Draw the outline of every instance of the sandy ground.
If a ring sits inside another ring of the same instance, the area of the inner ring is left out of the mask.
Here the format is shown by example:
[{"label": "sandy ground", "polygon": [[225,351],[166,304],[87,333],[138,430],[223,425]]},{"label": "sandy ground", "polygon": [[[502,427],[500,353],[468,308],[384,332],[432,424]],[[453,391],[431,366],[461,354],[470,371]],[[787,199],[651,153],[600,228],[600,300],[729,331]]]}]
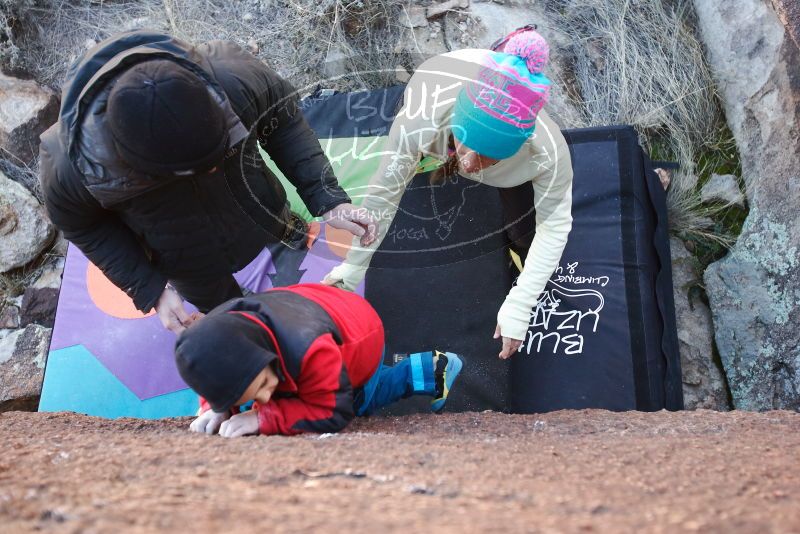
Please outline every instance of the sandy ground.
[{"label": "sandy ground", "polygon": [[501,532],[800,532],[800,414],[787,412],[753,413],[736,412],[616,413],[601,411],[567,411],[541,415],[514,416],[494,413],[476,413],[361,419],[339,435],[227,439],[187,433],[188,419],[149,422],[129,419],[110,421],[69,414],[0,413],[0,532],[36,531],[81,532],[193,532],[354,531]]}]

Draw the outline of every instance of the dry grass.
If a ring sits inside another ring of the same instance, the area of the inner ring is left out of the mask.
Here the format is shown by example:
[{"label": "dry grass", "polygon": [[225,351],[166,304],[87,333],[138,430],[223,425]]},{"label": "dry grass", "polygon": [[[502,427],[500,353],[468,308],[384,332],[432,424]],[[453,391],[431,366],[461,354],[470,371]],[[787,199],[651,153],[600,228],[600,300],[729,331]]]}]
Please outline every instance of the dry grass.
[{"label": "dry grass", "polygon": [[584,126],[631,124],[639,131],[641,144],[656,158],[676,161],[682,168],[673,175],[668,195],[671,228],[674,233],[727,247],[736,239],[732,232],[716,223],[731,206],[705,206],[700,201],[698,186],[712,173],[737,167],[735,149],[721,113],[714,83],[700,44],[691,29],[693,12],[689,0],[547,0],[547,5],[559,30],[570,37],[569,53],[573,58],[574,98],[583,114]]},{"label": "dry grass", "polygon": [[[719,108],[715,88],[699,42],[693,34],[691,0],[542,0],[557,30],[568,37],[567,57],[571,57],[570,76],[562,82],[580,110],[582,126],[631,124],[638,130],[642,144],[655,158],[677,161],[682,169],[674,174],[668,196],[672,230],[676,234],[727,247],[735,238],[736,226],[716,224],[721,219],[743,219],[726,215],[730,207],[701,205],[698,188],[711,172],[738,172],[738,158]],[[0,8],[11,14],[3,18],[24,29],[4,49],[25,50],[11,59],[48,85],[59,88],[68,65],[90,45],[119,31],[140,28],[168,31],[192,43],[221,38],[258,50],[256,54],[306,93],[324,79],[327,87],[343,90],[380,87],[396,83],[394,69],[399,64],[409,67],[412,62],[395,49],[411,30],[401,25],[408,4],[402,0],[40,0],[0,0]]]},{"label": "dry grass", "polygon": [[43,200],[38,173],[38,156],[34,161],[29,164],[15,156],[2,147],[0,147],[0,171],[9,178],[21,184],[35,196],[41,204]]},{"label": "dry grass", "polygon": [[47,267],[64,255],[58,252],[51,246],[48,250],[33,261],[24,266],[4,273],[0,273],[0,314],[2,314],[6,306],[10,305],[14,300],[22,296],[27,288],[33,285]]},{"label": "dry grass", "polygon": [[[15,45],[26,52],[15,60],[39,81],[56,88],[61,86],[67,66],[89,46],[118,32],[133,29],[153,29],[168,32],[190,42],[201,42],[214,39],[230,40],[250,49],[298,87],[312,87],[326,77],[326,59],[341,62],[337,69],[348,74],[335,84],[337,89],[373,88],[395,83],[393,70],[399,60],[393,47],[403,31],[411,31],[396,23],[405,2],[398,0],[244,0],[236,1],[208,0],[124,0],[116,1],[74,0],[47,1],[23,0],[27,3],[24,12],[18,9],[14,15],[23,20],[24,31],[17,36]],[[10,0],[1,0],[9,11]]]}]

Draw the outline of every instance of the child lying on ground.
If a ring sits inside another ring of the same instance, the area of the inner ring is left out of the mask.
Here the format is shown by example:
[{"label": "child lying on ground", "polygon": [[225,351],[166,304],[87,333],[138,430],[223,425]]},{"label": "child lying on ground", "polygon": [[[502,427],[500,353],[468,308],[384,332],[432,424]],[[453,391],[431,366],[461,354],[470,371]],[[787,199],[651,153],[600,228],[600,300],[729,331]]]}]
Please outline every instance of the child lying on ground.
[{"label": "child lying on ground", "polygon": [[[219,306],[184,331],[177,340],[175,352],[177,367],[184,381],[201,396],[201,414],[190,426],[191,431],[234,437],[251,434],[296,434],[302,432],[336,432],[343,429],[355,415],[367,415],[402,398],[419,394],[432,396],[431,410],[440,412],[463,364],[458,356],[448,352],[431,351],[411,354],[392,367],[383,366],[384,332],[380,318],[366,300],[348,291],[318,284],[300,284],[231,300]],[[253,401],[252,409],[239,413],[239,407]]]}]

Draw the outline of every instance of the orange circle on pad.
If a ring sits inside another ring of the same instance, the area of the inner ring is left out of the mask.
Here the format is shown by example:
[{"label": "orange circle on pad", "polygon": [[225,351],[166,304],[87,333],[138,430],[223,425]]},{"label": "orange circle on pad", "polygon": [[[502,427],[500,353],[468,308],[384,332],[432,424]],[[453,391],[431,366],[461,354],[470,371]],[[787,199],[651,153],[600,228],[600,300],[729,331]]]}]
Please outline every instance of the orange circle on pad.
[{"label": "orange circle on pad", "polygon": [[155,310],[151,310],[148,314],[144,314],[136,308],[130,297],[123,291],[116,286],[106,277],[102,271],[89,261],[87,269],[86,278],[87,288],[89,295],[93,302],[100,310],[109,315],[122,319],[141,319],[155,314]]},{"label": "orange circle on pad", "polygon": [[335,228],[329,225],[326,225],[325,230],[325,237],[329,248],[334,254],[340,258],[345,258],[352,245],[353,239],[353,234],[346,230]]}]

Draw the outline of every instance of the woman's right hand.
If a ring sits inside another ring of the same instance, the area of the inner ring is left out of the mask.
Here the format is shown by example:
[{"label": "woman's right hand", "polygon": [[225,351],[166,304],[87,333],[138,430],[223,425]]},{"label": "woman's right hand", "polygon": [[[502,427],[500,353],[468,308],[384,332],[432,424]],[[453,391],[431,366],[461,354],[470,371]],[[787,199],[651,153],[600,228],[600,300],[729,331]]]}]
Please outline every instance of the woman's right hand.
[{"label": "woman's right hand", "polygon": [[320,283],[323,285],[340,288],[341,289],[345,289],[344,284],[342,280],[336,278],[332,278],[327,274],[324,279]]},{"label": "woman's right hand", "polygon": [[507,359],[513,355],[513,353],[518,351],[523,341],[507,337],[502,335],[501,328],[498,323],[494,335],[494,339],[502,338],[502,348],[499,354],[499,358],[503,359]]}]

